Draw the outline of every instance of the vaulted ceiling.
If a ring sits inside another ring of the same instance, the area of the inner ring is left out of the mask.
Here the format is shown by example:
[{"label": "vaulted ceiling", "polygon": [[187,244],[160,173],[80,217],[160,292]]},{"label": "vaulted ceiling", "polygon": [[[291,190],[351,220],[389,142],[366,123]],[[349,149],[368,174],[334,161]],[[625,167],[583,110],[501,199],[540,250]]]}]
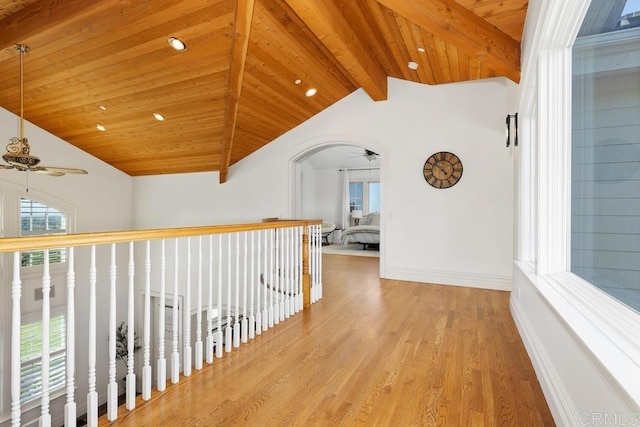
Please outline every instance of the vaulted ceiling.
[{"label": "vaulted ceiling", "polygon": [[[226,182],[230,166],[360,87],[376,102],[387,99],[387,76],[431,85],[503,76],[518,83],[520,76],[520,43],[528,0],[111,0],[0,0],[0,106],[19,115],[20,111],[19,55],[13,44],[25,44],[31,49],[24,57],[24,118],[131,176],[220,170],[220,182]],[[178,37],[188,48],[180,53],[169,46],[168,37]],[[37,155],[40,141],[30,140],[32,153]],[[166,116],[164,122],[153,119],[156,112]],[[309,87],[318,89],[314,96],[305,96]],[[410,69],[409,61],[419,66]]]}]

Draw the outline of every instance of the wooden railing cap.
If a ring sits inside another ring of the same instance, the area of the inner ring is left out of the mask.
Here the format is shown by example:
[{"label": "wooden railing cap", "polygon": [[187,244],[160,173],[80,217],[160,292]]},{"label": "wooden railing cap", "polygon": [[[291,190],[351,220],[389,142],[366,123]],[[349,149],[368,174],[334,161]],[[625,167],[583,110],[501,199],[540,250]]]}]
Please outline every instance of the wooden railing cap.
[{"label": "wooden railing cap", "polygon": [[190,227],[102,232],[81,233],[58,235],[11,237],[0,239],[0,253],[58,248],[63,247],[94,245],[173,238],[230,233],[279,228],[297,227],[322,224],[322,220],[278,220],[267,222]]}]

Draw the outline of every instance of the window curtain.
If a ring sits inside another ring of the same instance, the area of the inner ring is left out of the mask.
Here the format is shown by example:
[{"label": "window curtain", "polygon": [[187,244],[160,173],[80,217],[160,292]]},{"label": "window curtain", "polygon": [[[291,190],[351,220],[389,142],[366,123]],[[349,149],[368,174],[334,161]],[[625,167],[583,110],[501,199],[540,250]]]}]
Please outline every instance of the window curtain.
[{"label": "window curtain", "polygon": [[342,201],[341,208],[342,206],[341,219],[341,228],[346,230],[349,226],[350,214],[349,200],[350,202],[349,186],[350,180],[349,176],[349,172],[347,169],[343,169],[343,182]]}]

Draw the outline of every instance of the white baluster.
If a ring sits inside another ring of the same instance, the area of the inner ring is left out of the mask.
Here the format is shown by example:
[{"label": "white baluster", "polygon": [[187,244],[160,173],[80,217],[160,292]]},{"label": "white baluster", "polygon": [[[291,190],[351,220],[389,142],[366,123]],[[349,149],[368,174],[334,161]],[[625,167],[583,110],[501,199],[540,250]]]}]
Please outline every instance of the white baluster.
[{"label": "white baluster", "polygon": [[187,264],[186,269],[187,271],[184,310],[184,338],[183,361],[183,374],[186,378],[191,375],[192,361],[191,334],[191,264],[192,266],[191,257],[191,238],[187,236]]},{"label": "white baluster", "polygon": [[251,232],[251,273],[250,296],[250,306],[248,324],[248,339],[254,339],[255,337],[256,322],[255,317],[255,300],[254,302],[255,294],[255,232],[253,229]]},{"label": "white baluster", "polygon": [[279,294],[281,303],[280,304],[280,321],[285,321],[286,297],[286,267],[287,263],[286,250],[287,243],[286,238],[286,228],[282,228],[280,231],[281,240],[280,241],[280,277]]},{"label": "white baluster", "polygon": [[313,243],[313,285],[311,295],[311,301],[315,303],[318,299],[318,253],[320,252],[318,249],[318,243],[317,226],[314,225],[312,229]]},{"label": "white baluster", "polygon": [[314,273],[314,250],[313,248],[314,244],[313,227],[311,224],[308,228],[308,235],[309,243],[308,247],[309,257],[308,255],[309,261],[309,265],[310,287],[310,300],[312,304],[314,301],[313,297],[315,276]]},{"label": "white baluster", "polygon": [[179,251],[178,238],[175,239],[174,254],[174,267],[173,290],[173,300],[172,323],[172,343],[171,366],[171,381],[173,385],[179,382],[179,373],[180,357],[178,349],[179,343],[179,320],[178,316],[179,302],[179,277],[178,273],[179,261]]},{"label": "white baluster", "polygon": [[230,352],[232,349],[232,328],[231,323],[232,319],[231,312],[231,283],[232,279],[231,260],[231,234],[228,234],[227,257],[227,269],[228,273],[227,280],[227,319],[225,331],[225,336],[224,340],[225,352]]},{"label": "white baluster", "polygon": [[110,247],[110,263],[109,276],[110,280],[109,297],[109,328],[108,351],[109,362],[108,363],[108,372],[109,382],[107,388],[107,417],[109,421],[113,421],[117,419],[118,415],[118,385],[116,377],[117,373],[116,344],[116,318],[117,274],[116,251],[116,245],[112,243]]},{"label": "white baluster", "polygon": [[213,343],[214,341],[212,332],[214,312],[213,309],[213,235],[209,235],[209,264],[208,297],[207,324],[206,353],[205,355],[207,364],[213,363]]},{"label": "white baluster", "polygon": [[44,269],[42,279],[42,352],[41,359],[42,363],[41,374],[42,389],[41,404],[41,415],[39,421],[39,427],[49,427],[51,424],[51,416],[49,412],[49,402],[50,404],[49,387],[50,359],[50,290],[51,286],[50,275],[50,270],[49,251],[47,248],[44,252]]},{"label": "white baluster", "polygon": [[323,295],[322,271],[322,255],[321,232],[321,225],[318,225],[317,230],[317,234],[319,242],[318,249],[318,299],[321,299]]},{"label": "white baluster", "polygon": [[309,264],[311,280],[311,303],[315,303],[315,295],[317,287],[316,284],[316,277],[315,270],[316,266],[316,262],[315,254],[316,256],[315,239],[315,226],[310,226],[309,233],[309,237],[310,243],[309,247],[310,249]]},{"label": "white baluster", "polygon": [[298,263],[299,261],[298,270],[298,298],[297,311],[302,311],[304,302],[302,289],[303,273],[303,245],[302,243],[304,231],[304,227],[299,227],[298,234],[299,241],[298,248]]},{"label": "white baluster", "polygon": [[285,321],[286,297],[286,265],[287,260],[286,253],[287,242],[286,239],[287,237],[285,228],[280,228],[280,235],[281,238],[280,243],[280,269],[279,267],[280,275],[279,290],[280,304],[279,311],[280,321]]},{"label": "white baluster", "polygon": [[274,312],[274,325],[279,324],[280,320],[280,302],[281,294],[280,296],[281,273],[281,265],[282,229],[275,229],[275,236],[275,282],[272,283],[273,290],[275,298],[275,302],[273,310]]},{"label": "white baluster", "polygon": [[293,252],[292,248],[293,244],[293,236],[292,234],[293,228],[286,228],[287,240],[287,266],[286,270],[287,282],[287,292],[285,296],[286,300],[285,313],[285,317],[288,318],[294,313],[293,311],[292,296],[293,292],[292,287],[292,274],[293,262],[292,258]]},{"label": "white baluster", "polygon": [[292,315],[299,311],[298,307],[299,291],[299,258],[298,260],[299,252],[299,238],[298,227],[294,227],[292,231],[293,240],[292,249]]},{"label": "white baluster", "polygon": [[240,259],[240,234],[239,231],[236,235],[236,248],[235,277],[235,316],[233,328],[233,345],[236,349],[240,344],[240,322],[239,318],[240,300],[239,301],[240,293],[240,273],[239,269]]},{"label": "white baluster", "polygon": [[289,266],[288,251],[288,247],[289,243],[288,238],[288,228],[283,228],[285,229],[281,229],[283,237],[282,244],[283,245],[282,252],[282,278],[281,293],[282,297],[281,314],[281,321],[284,321],[288,316],[288,270]]},{"label": "white baluster", "polygon": [[246,343],[248,340],[248,326],[247,307],[247,303],[248,269],[248,233],[244,231],[244,258],[243,267],[244,271],[243,278],[243,297],[242,312],[241,331],[240,338],[242,343]]},{"label": "white baluster", "polygon": [[165,241],[164,238],[161,242],[160,271],[160,296],[158,322],[158,350],[157,373],[157,387],[158,391],[164,391],[166,388],[166,370],[165,347],[165,335],[166,321],[165,317],[166,313],[165,309],[166,303],[166,248]]},{"label": "white baluster", "polygon": [[202,269],[203,265],[202,246],[202,236],[198,236],[198,268],[197,291],[197,301],[196,324],[195,360],[195,370],[201,370],[203,365],[203,354],[202,331]]},{"label": "white baluster", "polygon": [[223,343],[222,320],[222,274],[223,262],[222,239],[222,234],[218,234],[218,281],[217,286],[218,294],[217,292],[218,298],[217,297],[218,307],[217,330],[215,337],[216,347],[216,358],[223,358]]},{"label": "white baluster", "polygon": [[145,285],[144,308],[143,341],[143,358],[142,381],[142,398],[146,401],[151,398],[151,382],[152,378],[150,344],[151,326],[150,328],[151,308],[150,298],[151,290],[151,243],[147,239],[146,244],[145,273]]},{"label": "white baluster", "polygon": [[67,313],[66,358],[66,400],[64,412],[64,419],[65,427],[76,426],[76,404],[74,400],[75,388],[75,298],[74,300],[75,293],[74,248],[70,247],[68,250],[67,290]]},{"label": "white baluster", "polygon": [[127,362],[126,389],[126,407],[129,411],[135,409],[136,385],[136,375],[134,371],[135,341],[135,282],[134,243],[129,241],[128,283],[128,323],[127,330],[128,334],[127,339]]},{"label": "white baluster", "polygon": [[[255,329],[255,333],[259,336],[262,332],[262,323],[261,300],[261,290],[260,281],[259,279],[256,285],[256,306]],[[257,272],[261,275],[261,233],[259,230],[257,233]]]},{"label": "white baluster", "polygon": [[321,244],[320,227],[319,225],[316,225],[316,284],[316,300],[317,302],[322,294],[322,290],[321,288],[322,284],[320,281],[320,265],[322,264],[320,255],[322,254],[322,249],[320,245]]},{"label": "white baluster", "polygon": [[268,292],[267,285],[268,275],[267,277],[268,269],[268,240],[269,230],[264,230],[264,235],[263,264],[261,276],[262,300],[263,301],[262,308],[262,317],[261,321],[262,325],[262,331],[267,331],[269,326],[268,325]]},{"label": "white baluster", "polygon": [[13,259],[13,275],[11,291],[12,303],[11,359],[11,423],[12,427],[19,427],[21,423],[21,406],[20,402],[21,380],[21,306],[20,302],[21,296],[21,284],[20,271],[21,265],[19,252],[15,252]]},{"label": "white baluster", "polygon": [[269,329],[274,326],[274,260],[275,244],[274,240],[275,234],[275,230],[271,229],[269,237],[269,254],[270,258],[269,267],[269,280],[267,284],[267,288],[269,291],[268,324]]},{"label": "white baluster", "polygon": [[88,330],[89,334],[88,341],[88,384],[87,407],[87,423],[89,427],[93,427],[97,426],[98,414],[98,395],[96,389],[96,282],[97,278],[96,263],[95,245],[91,245],[89,277],[90,294],[89,299],[89,325]]},{"label": "white baluster", "polygon": [[296,227],[296,304],[296,314],[302,309],[302,227]]}]

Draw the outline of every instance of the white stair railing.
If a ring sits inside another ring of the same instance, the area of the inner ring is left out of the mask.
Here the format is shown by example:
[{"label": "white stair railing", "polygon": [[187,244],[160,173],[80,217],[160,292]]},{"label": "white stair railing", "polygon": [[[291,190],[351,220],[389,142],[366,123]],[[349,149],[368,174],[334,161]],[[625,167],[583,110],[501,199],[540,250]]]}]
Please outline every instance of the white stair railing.
[{"label": "white stair railing", "polygon": [[117,274],[116,245],[111,243],[110,248],[110,287],[109,310],[109,382],[107,392],[107,417],[109,421],[117,420],[118,400],[118,386],[116,378],[117,373],[116,368],[116,330],[117,316],[116,312],[117,296]]},{"label": "white stair railing", "polygon": [[64,412],[64,419],[65,425],[73,425],[77,418],[77,408],[75,400],[75,281],[74,248],[70,247],[68,251],[67,290],[67,326],[66,346],[67,350],[66,359],[66,402]]},{"label": "white stair railing", "polygon": [[[166,388],[166,370],[165,347],[165,321],[159,321],[157,326],[158,336],[158,354],[156,378],[157,378],[157,386],[158,391],[164,391]],[[159,319],[165,320],[166,308],[166,243],[165,239],[161,239],[160,271]]]},{"label": "white stair railing", "polygon": [[[21,300],[22,294],[21,251],[42,250],[44,254],[42,280],[42,368],[39,425],[46,426],[64,421],[65,426],[76,425],[77,407],[75,388],[87,387],[86,409],[87,425],[97,426],[99,402],[106,403],[106,419],[117,421],[119,396],[117,338],[118,306],[126,309],[126,350],[125,407],[130,411],[136,408],[136,369],[140,369],[142,399],[149,400],[152,395],[152,377],[155,369],[156,391],[166,391],[167,371],[165,330],[169,324],[172,329],[170,370],[171,382],[175,384],[191,374],[192,363],[196,371],[253,339],[321,298],[321,250],[319,221],[282,221],[284,222],[179,229],[2,239],[2,251],[13,255],[11,291],[11,425],[15,427],[34,420],[23,419],[21,408]],[[66,365],[63,409],[60,414],[52,413],[49,377],[50,360],[49,343],[53,280],[50,273],[49,248],[67,247],[65,286],[66,292]],[[85,385],[77,383],[76,355],[79,345],[85,346],[88,355]],[[88,286],[88,301],[76,301],[76,289],[81,286]],[[97,370],[98,352],[106,354],[108,362],[102,371]],[[87,317],[78,324],[78,305],[88,307]],[[167,264],[167,242],[173,243],[173,265]],[[127,264],[126,277],[118,277],[118,263]],[[194,353],[191,352],[191,323],[195,317]],[[166,278],[171,272],[173,292],[168,296]],[[89,279],[86,283],[77,282],[76,269]],[[104,286],[108,293],[104,301],[97,298]],[[141,347],[140,366],[136,368],[136,350]],[[142,346],[137,343],[137,329],[142,329]],[[171,317],[166,314],[167,300],[172,303]],[[145,266],[136,274],[135,259]],[[109,319],[104,325],[98,323],[98,317]],[[192,253],[197,250],[197,262],[192,263]],[[100,342],[98,336],[108,336],[107,342]],[[192,285],[196,301],[192,308]],[[152,298],[158,298],[157,305],[152,305]],[[203,326],[207,329],[203,344]],[[136,324],[136,312],[141,320]],[[97,280],[105,275],[104,282]]]},{"label": "white stair railing", "polygon": [[[87,411],[87,426],[92,427],[97,426],[98,410],[98,393],[96,389],[96,330],[97,326],[96,315],[97,311],[96,292],[97,275],[96,260],[96,246],[92,245],[90,249],[91,253],[90,257],[89,278],[90,293],[89,302],[89,318],[88,341],[88,371],[89,369],[88,378]],[[12,375],[16,374],[12,371]]]}]

